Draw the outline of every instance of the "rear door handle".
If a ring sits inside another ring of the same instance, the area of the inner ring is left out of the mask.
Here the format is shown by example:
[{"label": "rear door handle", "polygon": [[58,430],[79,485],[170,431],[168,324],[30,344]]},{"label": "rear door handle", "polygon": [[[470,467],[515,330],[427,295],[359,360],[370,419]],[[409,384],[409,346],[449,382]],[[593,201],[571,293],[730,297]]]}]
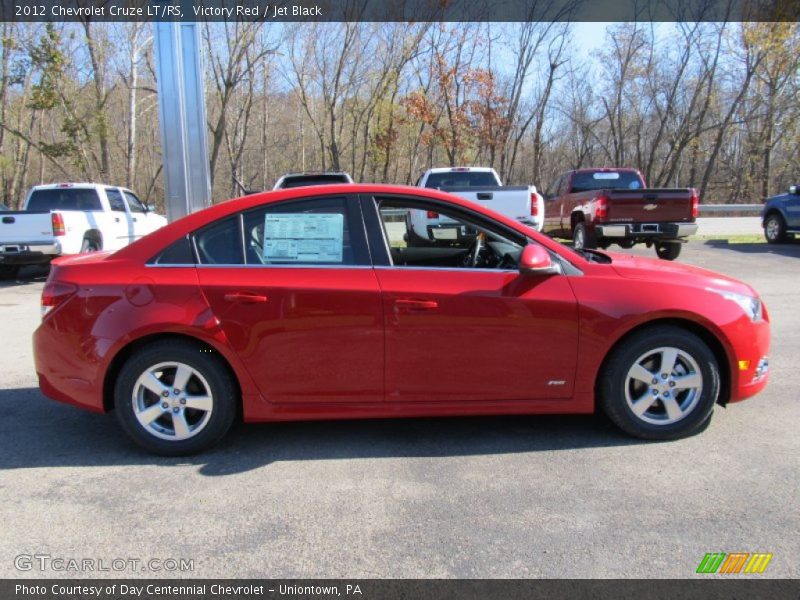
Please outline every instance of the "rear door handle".
[{"label": "rear door handle", "polygon": [[493,193],[480,193],[480,191],[477,195],[477,199],[480,200],[489,200],[493,199]]},{"label": "rear door handle", "polygon": [[224,299],[229,302],[248,303],[265,303],[269,300],[266,295],[255,294],[244,292],[231,292],[224,295]]},{"label": "rear door handle", "polygon": [[399,308],[403,308],[411,310],[429,310],[438,308],[438,302],[430,300],[397,299],[399,300],[395,300],[395,306]]}]

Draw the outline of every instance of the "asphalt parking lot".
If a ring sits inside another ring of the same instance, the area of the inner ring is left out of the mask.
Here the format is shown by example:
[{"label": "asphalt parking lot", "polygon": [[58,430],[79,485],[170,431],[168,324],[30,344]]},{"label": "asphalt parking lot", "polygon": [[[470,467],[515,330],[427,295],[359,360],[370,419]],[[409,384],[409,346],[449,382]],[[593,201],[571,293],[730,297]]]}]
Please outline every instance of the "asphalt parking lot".
[{"label": "asphalt parking lot", "polygon": [[[47,400],[38,392],[29,339],[38,322],[43,271],[26,270],[19,281],[0,284],[3,348],[0,382],[0,577],[118,576],[273,577],[492,577],[513,578],[544,577],[691,577],[706,552],[769,552],[775,555],[762,577],[800,577],[800,527],[800,407],[797,374],[800,370],[800,243],[782,246],[695,241],[685,246],[681,261],[712,268],[749,282],[762,294],[772,317],[771,381],[764,394],[716,412],[709,429],[697,437],[669,443],[644,443],[622,435],[601,416],[474,418],[240,425],[215,450],[187,460],[152,457],[132,445],[111,416],[94,415]],[[192,572],[102,572],[18,571],[14,557],[35,554],[110,562],[115,558],[195,560]],[[651,256],[652,250],[636,249],[629,252]]]}]

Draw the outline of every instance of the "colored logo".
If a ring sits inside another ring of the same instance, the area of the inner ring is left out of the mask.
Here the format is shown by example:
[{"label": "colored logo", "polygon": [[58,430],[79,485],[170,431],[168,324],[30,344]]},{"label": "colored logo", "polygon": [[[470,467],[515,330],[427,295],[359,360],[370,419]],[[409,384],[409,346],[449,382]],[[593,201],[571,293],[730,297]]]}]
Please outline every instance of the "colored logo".
[{"label": "colored logo", "polygon": [[717,553],[707,553],[701,561],[696,571],[697,573],[708,574],[736,574],[740,573],[753,574],[759,574],[764,572],[773,556],[773,553],[754,553],[740,552],[727,554],[721,552]]},{"label": "colored logo", "polygon": [[643,206],[643,209],[649,211],[655,210],[658,206],[657,204],[648,204]]}]

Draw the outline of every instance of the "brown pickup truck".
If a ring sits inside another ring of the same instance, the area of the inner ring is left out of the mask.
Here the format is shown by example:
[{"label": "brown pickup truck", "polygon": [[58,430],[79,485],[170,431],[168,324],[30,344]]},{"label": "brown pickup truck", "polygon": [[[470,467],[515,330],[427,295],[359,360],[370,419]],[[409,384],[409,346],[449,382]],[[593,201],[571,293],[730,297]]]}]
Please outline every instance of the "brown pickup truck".
[{"label": "brown pickup truck", "polygon": [[569,171],[559,176],[545,193],[545,209],[544,232],[552,236],[571,238],[576,249],[606,248],[613,242],[624,248],[629,248],[638,243],[644,243],[649,247],[654,246],[658,257],[669,260],[677,258],[686,237],[695,234],[697,230],[696,219],[699,207],[699,197],[695,189],[648,189],[640,172],[634,169],[616,168],[593,168]]}]

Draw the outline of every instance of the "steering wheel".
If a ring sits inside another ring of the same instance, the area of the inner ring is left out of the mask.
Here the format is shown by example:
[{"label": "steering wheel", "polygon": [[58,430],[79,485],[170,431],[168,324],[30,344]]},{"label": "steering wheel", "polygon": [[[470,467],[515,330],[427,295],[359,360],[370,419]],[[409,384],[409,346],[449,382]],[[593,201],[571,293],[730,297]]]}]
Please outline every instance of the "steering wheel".
[{"label": "steering wheel", "polygon": [[473,268],[476,267],[482,250],[484,246],[484,233],[478,233],[475,240],[470,249],[469,253],[464,261],[465,266]]}]

